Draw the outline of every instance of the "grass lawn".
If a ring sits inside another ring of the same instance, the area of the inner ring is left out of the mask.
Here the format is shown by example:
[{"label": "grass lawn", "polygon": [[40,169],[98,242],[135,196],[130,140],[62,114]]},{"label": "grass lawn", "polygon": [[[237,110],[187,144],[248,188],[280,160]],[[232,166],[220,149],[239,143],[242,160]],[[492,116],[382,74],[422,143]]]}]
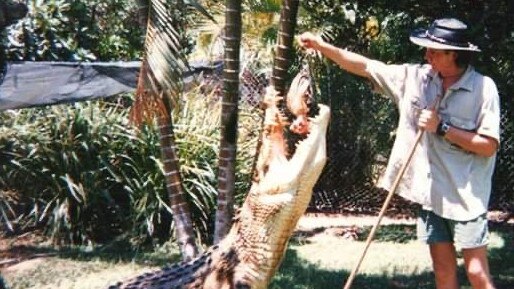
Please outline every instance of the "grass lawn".
[{"label": "grass lawn", "polygon": [[[402,288],[435,288],[431,267],[431,263],[427,246],[416,241],[412,233],[414,226],[393,226],[381,227],[377,239],[370,246],[358,274],[354,280],[351,288],[365,289]],[[337,288],[342,288],[364,249],[365,241],[342,240],[339,236],[318,235],[303,243],[292,243],[289,248],[283,265],[273,280],[269,288],[273,289],[286,288],[292,289]],[[492,231],[489,250],[492,273],[498,289],[514,289],[514,235],[511,227],[510,232],[504,229]],[[380,236],[380,232],[394,231],[393,235],[400,236],[398,230],[408,230],[407,236],[412,236],[411,240],[404,240],[400,243],[389,240],[383,241],[389,238],[388,233]],[[459,256],[459,277],[461,281],[462,289],[471,288],[466,279],[462,266],[463,260]]]},{"label": "grass lawn", "polygon": [[[105,288],[114,283],[179,259],[175,247],[163,247],[154,252],[135,252],[120,244],[107,247],[90,250],[82,248],[59,250],[42,246],[22,247],[31,252],[32,257],[12,265],[2,265],[2,274],[9,289],[37,288],[42,289],[90,289]],[[311,289],[342,288],[348,276],[361,254],[369,227],[364,225],[360,226],[340,227],[334,226],[305,230],[299,230],[292,239],[281,267],[270,284],[269,289]],[[353,283],[352,288],[368,289],[399,288],[434,288],[427,247],[415,240],[415,226],[411,224],[390,224],[381,226],[367,254]],[[514,289],[514,238],[513,225],[504,225],[491,226],[491,242],[489,248],[491,270],[498,289]],[[471,288],[460,265],[460,278],[463,289]],[[462,257],[458,261],[462,265]],[[5,247],[0,250],[9,250]]]}]

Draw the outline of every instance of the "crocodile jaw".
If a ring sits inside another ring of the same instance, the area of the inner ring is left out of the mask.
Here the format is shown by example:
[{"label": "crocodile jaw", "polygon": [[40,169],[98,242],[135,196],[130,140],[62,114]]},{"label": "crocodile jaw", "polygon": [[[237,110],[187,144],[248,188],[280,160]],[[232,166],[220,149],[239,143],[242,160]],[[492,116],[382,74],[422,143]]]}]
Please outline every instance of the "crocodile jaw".
[{"label": "crocodile jaw", "polygon": [[240,262],[235,268],[234,279],[241,284],[247,284],[253,288],[265,288],[277,269],[284,255],[288,241],[300,218],[306,210],[312,195],[312,189],[321,173],[326,161],[326,145],[325,136],[330,114],[328,107],[319,104],[320,112],[318,116],[310,120],[310,132],[306,139],[300,142],[293,156],[288,160],[284,157],[275,156],[269,164],[268,170],[259,181],[254,182],[245,202],[242,207],[230,232],[220,245],[220,249],[232,248],[237,252]]}]

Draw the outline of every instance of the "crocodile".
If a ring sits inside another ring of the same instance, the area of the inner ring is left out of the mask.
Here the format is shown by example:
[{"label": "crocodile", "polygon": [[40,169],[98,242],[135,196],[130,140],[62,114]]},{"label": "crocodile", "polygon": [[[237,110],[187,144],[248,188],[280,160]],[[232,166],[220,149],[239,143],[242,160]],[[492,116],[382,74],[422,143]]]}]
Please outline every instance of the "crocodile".
[{"label": "crocodile", "polygon": [[[300,217],[304,214],[312,195],[312,189],[321,173],[326,161],[326,132],[329,120],[330,110],[326,105],[311,103],[310,79],[301,73],[295,77],[285,98],[286,105],[295,120],[291,123],[279,107],[282,100],[271,86],[267,88],[264,98],[264,129],[261,137],[262,145],[257,159],[255,172],[250,190],[244,202],[235,215],[233,224],[228,234],[216,245],[212,246],[194,260],[166,266],[155,271],[146,273],[111,286],[108,289],[240,289],[265,289],[278,268],[285,253],[287,245]],[[293,148],[294,152],[289,152],[286,132],[288,128],[297,133],[306,135]],[[305,115],[310,111],[316,111],[318,115],[312,116]]]}]

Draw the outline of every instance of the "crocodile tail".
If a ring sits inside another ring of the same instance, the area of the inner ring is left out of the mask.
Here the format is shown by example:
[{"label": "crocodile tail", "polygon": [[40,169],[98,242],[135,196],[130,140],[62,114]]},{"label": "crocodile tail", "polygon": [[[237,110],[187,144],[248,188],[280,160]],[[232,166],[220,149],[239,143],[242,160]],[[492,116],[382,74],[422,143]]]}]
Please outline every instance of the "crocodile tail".
[{"label": "crocodile tail", "polygon": [[211,249],[192,261],[188,262],[182,262],[166,266],[155,271],[145,273],[136,277],[117,283],[107,288],[109,289],[152,289],[169,288],[184,289],[201,288],[205,278],[211,270],[211,256],[213,251],[217,247],[212,247]]}]

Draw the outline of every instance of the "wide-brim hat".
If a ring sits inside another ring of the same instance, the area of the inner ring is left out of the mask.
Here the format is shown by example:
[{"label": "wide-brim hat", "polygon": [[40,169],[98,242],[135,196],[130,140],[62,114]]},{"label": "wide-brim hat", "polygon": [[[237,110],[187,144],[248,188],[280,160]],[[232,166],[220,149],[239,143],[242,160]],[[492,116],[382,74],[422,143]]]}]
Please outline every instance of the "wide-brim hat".
[{"label": "wide-brim hat", "polygon": [[459,20],[452,18],[445,18],[436,20],[435,20],[428,29],[417,29],[412,32],[410,36],[410,41],[420,46],[429,48],[445,50],[460,50],[473,51],[477,52],[481,51],[477,46],[471,43],[467,25]]}]

